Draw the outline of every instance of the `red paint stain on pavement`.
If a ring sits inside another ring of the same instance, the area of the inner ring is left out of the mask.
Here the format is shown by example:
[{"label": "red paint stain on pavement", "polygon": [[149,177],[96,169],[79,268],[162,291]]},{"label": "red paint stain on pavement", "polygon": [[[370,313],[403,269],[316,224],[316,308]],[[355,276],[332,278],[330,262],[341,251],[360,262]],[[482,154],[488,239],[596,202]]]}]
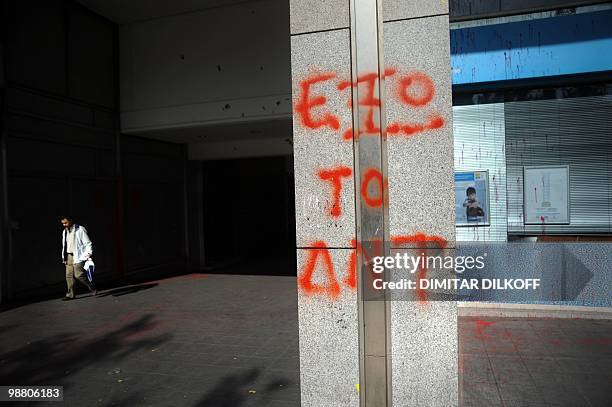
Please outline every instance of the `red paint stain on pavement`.
[{"label": "red paint stain on pavement", "polygon": [[612,338],[585,338],[587,339],[582,339],[575,342],[580,345],[595,346],[612,346]]},{"label": "red paint stain on pavement", "polygon": [[134,285],[134,286],[150,284],[151,283],[162,283],[175,281],[186,280],[196,280],[208,278],[211,276],[207,274],[192,273],[194,274],[190,274],[172,277],[155,280],[148,281],[144,283]]},{"label": "red paint stain on pavement", "polygon": [[498,322],[496,321],[489,321],[479,320],[479,319],[475,321],[476,325],[475,332],[475,337],[479,339],[486,339],[485,335],[484,330],[494,324]]}]

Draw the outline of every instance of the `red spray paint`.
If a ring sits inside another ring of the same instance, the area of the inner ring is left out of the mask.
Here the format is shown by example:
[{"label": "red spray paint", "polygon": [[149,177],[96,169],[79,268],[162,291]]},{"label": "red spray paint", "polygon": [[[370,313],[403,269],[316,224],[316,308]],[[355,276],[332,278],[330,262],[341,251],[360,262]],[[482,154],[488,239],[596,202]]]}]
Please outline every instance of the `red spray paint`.
[{"label": "red spray paint", "polygon": [[[340,293],[340,286],[336,278],[333,265],[329,251],[325,242],[321,241],[312,242],[312,248],[308,250],[308,258],[302,272],[298,277],[298,286],[308,295],[321,294],[326,295],[332,298],[336,298]],[[318,257],[322,257],[325,268],[328,281],[326,285],[313,283],[312,278],[316,269]]]},{"label": "red spray paint", "polygon": [[312,109],[326,104],[327,100],[326,96],[311,96],[311,87],[315,84],[327,81],[335,77],[336,73],[324,73],[315,75],[305,80],[300,83],[301,92],[298,100],[295,106],[295,110],[304,126],[311,129],[315,129],[326,126],[338,131],[340,126],[339,119],[331,113],[327,112],[320,118],[314,118],[312,114]]},{"label": "red spray paint", "polygon": [[[353,289],[357,287],[357,255],[362,255],[364,262],[369,262],[374,257],[383,255],[383,250],[382,241],[378,240],[372,241],[372,252],[368,253],[364,248],[362,244],[353,239],[350,244],[355,248],[349,257],[347,269],[347,275],[344,281],[346,285]],[[370,285],[373,281],[373,274],[370,274],[370,281],[366,283]]]},{"label": "red spray paint", "polygon": [[[422,250],[421,255],[425,257],[430,244],[436,245],[438,249],[444,249],[447,245],[447,240],[442,237],[435,235],[427,235],[421,232],[417,232],[416,234],[410,235],[397,236],[391,237],[391,242],[394,247],[409,245],[409,247],[415,247]],[[418,301],[422,304],[428,303],[427,302],[428,295],[426,290],[420,288],[420,281],[426,278],[427,274],[427,268],[426,264],[421,264],[417,274],[417,286],[415,291]]]},{"label": "red spray paint", "polygon": [[435,88],[432,79],[425,73],[416,71],[408,73],[400,78],[398,82],[397,92],[399,97],[405,104],[416,107],[421,107],[431,102],[435,94]]},{"label": "red spray paint", "polygon": [[492,321],[476,320],[475,337],[479,339],[486,339],[486,337],[484,333],[484,330],[490,326],[496,323],[496,321]]},{"label": "red spray paint", "polygon": [[335,218],[339,217],[341,214],[341,209],[340,198],[342,187],[342,178],[350,177],[353,171],[349,168],[344,166],[340,166],[327,170],[319,170],[318,175],[320,179],[330,182],[332,186],[332,206],[330,212],[331,216]]},{"label": "red spray paint", "polygon": [[[376,135],[380,133],[380,128],[375,125],[374,117],[379,110],[382,102],[376,96],[378,76],[377,71],[359,76],[356,84],[349,81],[343,81],[338,84],[337,88],[342,91],[352,86],[353,87],[363,84],[365,88],[364,96],[359,101],[359,106],[366,107],[367,111],[362,127],[356,136],[358,137],[363,134],[370,135]],[[343,132],[343,140],[351,140],[354,136],[353,129],[349,129]],[[386,68],[383,74],[383,79],[393,75],[397,72],[395,68]],[[349,107],[352,107],[352,101],[349,101]]]},{"label": "red spray paint", "polygon": [[[383,203],[383,190],[386,186],[382,174],[378,169],[374,168],[368,168],[364,173],[361,188],[361,193],[364,200],[367,205],[371,207],[380,207]],[[376,182],[378,186],[378,196],[374,197],[371,196],[368,190],[369,185],[372,181]]]}]

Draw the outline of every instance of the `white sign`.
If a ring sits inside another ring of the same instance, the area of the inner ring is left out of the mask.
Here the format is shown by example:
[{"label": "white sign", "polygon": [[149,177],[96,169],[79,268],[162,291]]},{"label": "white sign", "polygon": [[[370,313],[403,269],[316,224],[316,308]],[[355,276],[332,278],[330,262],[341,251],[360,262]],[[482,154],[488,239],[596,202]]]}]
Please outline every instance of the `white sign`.
[{"label": "white sign", "polygon": [[524,222],[526,225],[531,224],[570,224],[569,181],[569,166],[538,166],[536,167],[524,167]]}]

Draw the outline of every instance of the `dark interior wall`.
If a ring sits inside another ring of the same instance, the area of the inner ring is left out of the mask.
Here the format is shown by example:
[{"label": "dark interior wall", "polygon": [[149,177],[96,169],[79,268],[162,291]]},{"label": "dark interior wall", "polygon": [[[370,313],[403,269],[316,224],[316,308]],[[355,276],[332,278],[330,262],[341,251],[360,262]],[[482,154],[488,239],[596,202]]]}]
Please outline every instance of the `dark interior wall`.
[{"label": "dark interior wall", "polygon": [[6,295],[7,282],[9,266],[9,250],[10,250],[7,233],[8,229],[8,214],[6,190],[6,135],[4,123],[4,99],[5,93],[4,69],[4,58],[2,50],[2,43],[0,43],[0,305]]},{"label": "dark interior wall", "polygon": [[118,224],[115,173],[115,73],[114,64],[116,27],[110,22],[69,1],[52,0],[48,1],[4,1],[2,12],[2,38],[4,54],[5,89],[4,126],[7,160],[7,181],[9,224],[11,247],[10,273],[7,277],[7,288],[13,296],[27,295],[31,290],[64,283],[64,274],[60,254],[60,214],[72,214],[77,222],[86,226],[95,244],[95,256],[100,274],[115,271],[116,261],[115,237],[119,230]]},{"label": "dark interior wall", "polygon": [[182,146],[118,135],[117,76],[117,28],[115,24],[68,0],[14,1],[2,2],[1,28],[6,84],[2,91],[6,101],[3,107],[3,131],[7,154],[8,227],[3,230],[5,241],[10,240],[10,273],[3,269],[5,296],[27,296],[40,289],[58,290],[65,284],[60,255],[60,214],[71,213],[77,222],[86,226],[93,240],[98,276],[115,277],[140,269],[184,260],[182,167],[184,160]]},{"label": "dark interior wall", "polygon": [[123,179],[125,194],[125,244],[127,268],[129,272],[152,267],[163,267],[175,270],[183,264],[186,256],[185,248],[184,173],[184,146],[135,137],[122,136],[121,145],[121,156]]},{"label": "dark interior wall", "polygon": [[188,193],[187,198],[187,209],[189,216],[187,225],[189,249],[189,267],[193,270],[203,270],[206,266],[206,255],[204,243],[204,225],[203,190],[204,186],[203,179],[203,165],[201,161],[187,161],[187,189]]},{"label": "dark interior wall", "polygon": [[[113,239],[117,232],[116,199],[113,175],[113,141],[112,132],[72,127],[67,124],[60,124],[9,113],[7,126],[8,178],[9,213],[12,243],[12,272],[10,278],[11,291],[18,292],[63,281],[63,271],[59,249],[60,235],[59,215],[66,213],[72,213],[76,222],[86,226],[95,244],[95,258],[99,265],[98,271],[107,272],[115,265]],[[76,143],[69,138],[76,132],[81,134],[85,140],[87,135],[99,143],[86,142]]]},{"label": "dark interior wall", "polygon": [[236,262],[249,265],[249,269],[243,268],[238,269],[243,273],[288,275],[295,274],[295,235],[294,202],[293,165],[290,157],[269,157],[265,158],[206,161],[202,163],[204,242],[206,265],[213,266]]},{"label": "dark interior wall", "polygon": [[64,0],[8,0],[3,2],[4,7],[3,32],[6,43],[6,76],[12,86],[18,86],[58,96],[62,96],[83,102],[111,109],[115,109],[115,77],[114,62],[116,26],[111,22],[87,10],[75,2]]}]

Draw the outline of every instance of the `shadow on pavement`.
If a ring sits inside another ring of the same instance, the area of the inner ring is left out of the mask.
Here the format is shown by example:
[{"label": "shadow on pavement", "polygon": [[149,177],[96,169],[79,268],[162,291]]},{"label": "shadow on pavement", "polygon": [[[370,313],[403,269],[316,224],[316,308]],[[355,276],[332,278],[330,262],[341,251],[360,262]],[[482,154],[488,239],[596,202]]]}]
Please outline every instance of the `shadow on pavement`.
[{"label": "shadow on pavement", "polygon": [[244,373],[226,376],[206,395],[194,405],[198,407],[238,407],[244,404],[249,395],[248,391],[248,387],[254,384],[260,373],[259,369],[252,369]]},{"label": "shadow on pavement", "polygon": [[60,334],[53,337],[32,342],[12,351],[0,355],[0,385],[13,385],[17,383],[21,385],[63,385],[65,392],[70,385],[71,379],[79,380],[78,375],[83,369],[100,362],[119,362],[133,353],[145,348],[154,348],[167,341],[172,337],[168,334],[159,335],[152,337],[138,338],[139,334],[152,330],[158,324],[152,320],[154,315],[148,314],[120,328],[97,337],[83,339],[75,334]]},{"label": "shadow on pavement", "polygon": [[158,283],[147,283],[143,284],[133,285],[111,289],[103,292],[96,295],[96,297],[101,297],[112,296],[116,297],[135,293],[141,291],[150,289],[158,286]]},{"label": "shadow on pavement", "polygon": [[[187,275],[192,273],[192,271],[181,270],[165,272],[140,274],[136,272],[127,276],[122,277],[117,275],[102,274],[101,276],[94,275],[94,283],[99,291],[105,291],[97,296],[106,296],[106,290],[120,290],[129,287],[149,284],[154,279],[162,280]],[[51,285],[34,289],[30,291],[16,294],[17,296],[0,305],[0,313],[32,304],[56,299],[59,300],[63,297],[66,291],[66,283],[62,281]],[[80,283],[76,283],[77,296],[81,298],[88,297],[87,290]],[[128,290],[127,294],[134,292]]]},{"label": "shadow on pavement", "polygon": [[6,325],[0,326],[0,334],[1,332],[3,336],[4,335],[8,332],[20,326],[16,324],[12,324],[10,325]]},{"label": "shadow on pavement", "polygon": [[268,397],[271,393],[277,391],[290,383],[285,380],[275,380],[265,385],[260,393],[256,393],[255,387],[260,388],[256,384],[257,380],[260,376],[260,370],[254,368],[242,373],[229,375],[221,379],[217,385],[206,394],[204,395],[202,399],[195,404],[194,407],[239,407],[244,405],[247,401],[251,401],[255,398],[261,400],[262,397]]}]

